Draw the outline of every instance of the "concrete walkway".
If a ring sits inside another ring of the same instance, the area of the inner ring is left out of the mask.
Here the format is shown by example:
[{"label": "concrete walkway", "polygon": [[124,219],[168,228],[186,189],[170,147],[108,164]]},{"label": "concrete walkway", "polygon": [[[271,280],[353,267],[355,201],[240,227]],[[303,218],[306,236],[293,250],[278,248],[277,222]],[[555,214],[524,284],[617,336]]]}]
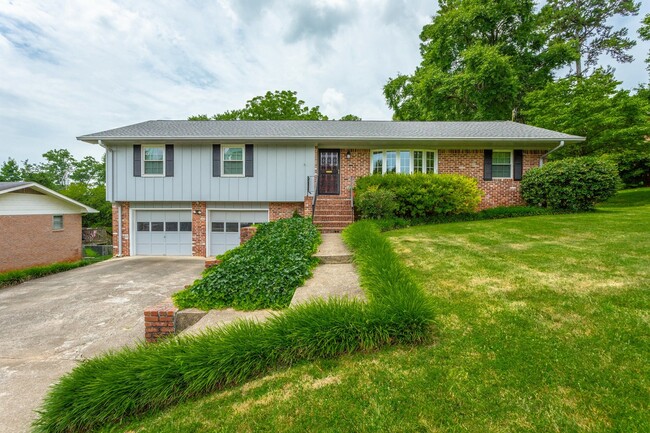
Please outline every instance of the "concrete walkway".
[{"label": "concrete walkway", "polygon": [[[366,300],[365,295],[360,286],[358,275],[352,261],[352,255],[343,242],[340,234],[322,234],[322,242],[315,256],[319,258],[320,264],[314,269],[312,278],[306,281],[304,285],[297,289],[291,301],[291,306],[306,302],[316,298],[345,297]],[[238,319],[248,319],[263,321],[272,314],[273,310],[263,310],[244,312],[229,308],[224,310],[212,310],[204,317],[195,324],[181,333],[193,334],[198,333],[207,328],[222,326]]]}]

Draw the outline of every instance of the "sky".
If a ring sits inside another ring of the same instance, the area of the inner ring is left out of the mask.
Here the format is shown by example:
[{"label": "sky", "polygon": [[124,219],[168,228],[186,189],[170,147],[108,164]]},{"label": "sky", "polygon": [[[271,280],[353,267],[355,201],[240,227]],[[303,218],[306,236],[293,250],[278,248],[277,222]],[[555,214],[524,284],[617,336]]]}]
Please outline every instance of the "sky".
[{"label": "sky", "polygon": [[[11,157],[19,161],[41,162],[44,151],[66,148],[78,159],[88,155],[101,157],[102,148],[77,141],[74,137],[153,119],[183,119],[196,114],[213,114],[244,107],[246,100],[273,90],[295,90],[309,107],[319,105],[321,112],[334,119],[350,113],[368,120],[390,120],[391,114],[381,92],[388,79],[400,73],[411,74],[420,62],[419,32],[437,11],[436,0],[168,0],[146,1],[95,0],[0,0],[0,163]],[[610,58],[601,59],[602,64],[616,67],[616,77],[629,89],[649,80],[644,63],[650,44],[640,41],[631,52],[636,60],[630,64],[613,64]],[[642,16],[650,11],[650,4],[645,4],[639,16],[618,18],[614,25],[628,27],[633,38]]]}]

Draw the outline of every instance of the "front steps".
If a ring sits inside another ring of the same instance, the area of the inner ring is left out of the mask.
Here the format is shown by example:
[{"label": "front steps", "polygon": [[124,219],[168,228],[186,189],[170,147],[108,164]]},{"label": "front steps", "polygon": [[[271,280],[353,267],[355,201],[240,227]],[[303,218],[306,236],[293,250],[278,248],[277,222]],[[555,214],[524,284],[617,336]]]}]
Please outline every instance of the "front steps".
[{"label": "front steps", "polygon": [[314,224],[319,227],[320,233],[340,233],[346,227],[354,222],[354,212],[352,207],[350,198],[343,198],[336,196],[318,196],[314,212],[313,219]]}]

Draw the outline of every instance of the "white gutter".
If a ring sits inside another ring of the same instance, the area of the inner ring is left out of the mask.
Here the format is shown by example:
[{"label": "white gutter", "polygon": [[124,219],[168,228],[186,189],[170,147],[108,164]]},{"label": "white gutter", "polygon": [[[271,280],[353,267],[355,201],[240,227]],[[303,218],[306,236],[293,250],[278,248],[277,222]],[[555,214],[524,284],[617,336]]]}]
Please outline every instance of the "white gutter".
[{"label": "white gutter", "polygon": [[549,155],[555,151],[561,148],[565,145],[565,142],[564,141],[560,141],[560,144],[551,150],[540,157],[539,162],[539,166],[542,167],[544,163],[544,159]]}]

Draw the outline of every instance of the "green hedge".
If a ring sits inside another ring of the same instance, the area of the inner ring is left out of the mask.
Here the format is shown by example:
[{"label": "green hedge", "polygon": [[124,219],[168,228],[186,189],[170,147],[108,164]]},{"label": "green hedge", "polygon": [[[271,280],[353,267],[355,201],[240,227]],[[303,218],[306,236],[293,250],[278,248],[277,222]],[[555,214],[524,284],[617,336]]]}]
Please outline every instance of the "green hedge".
[{"label": "green hedge", "polygon": [[0,273],[0,288],[18,284],[27,281],[49,275],[58,273],[85,266],[103,260],[110,258],[112,256],[100,256],[90,259],[84,259],[73,262],[62,262],[44,266],[38,266],[20,270]]},{"label": "green hedge", "polygon": [[580,158],[569,158],[547,163],[543,167],[531,169],[525,173],[521,182],[522,196],[528,205],[575,211],[592,210],[596,204],[606,200],[615,194],[620,184],[616,163],[601,158],[591,157],[582,157]]},{"label": "green hedge", "polygon": [[311,271],[318,261],[312,257],[320,242],[319,232],[310,219],[295,217],[259,225],[256,235],[243,245],[227,252],[221,256],[222,263],[206,270],[202,278],[186,289],[175,294],[172,299],[179,308],[198,308],[206,310],[217,308],[232,307],[243,310],[251,310],[269,308],[281,309],[288,306],[296,289],[311,275]]},{"label": "green hedge", "polygon": [[75,432],[86,431],[121,422],[142,414],[153,411],[248,380],[282,367],[288,367],[300,361],[333,357],[356,351],[368,351],[392,344],[412,344],[428,341],[432,335],[433,309],[430,299],[411,278],[386,239],[381,236],[376,226],[368,222],[359,222],[347,228],[343,236],[353,250],[363,286],[369,299],[368,303],[351,300],[332,299],[327,301],[315,301],[290,308],[262,323],[243,321],[208,331],[201,335],[172,338],[157,344],[142,345],[105,354],[83,362],[52,387],[45,399],[34,426],[36,432]]},{"label": "green hedge", "polygon": [[[360,178],[356,181],[355,190],[355,206],[360,215],[370,218],[380,218],[394,216],[402,218],[418,218],[436,215],[448,215],[475,211],[481,200],[482,194],[477,185],[477,180],[465,176],[448,174],[431,174],[417,173],[409,174],[390,174],[383,175],[377,174]],[[379,201],[376,196],[378,191],[391,191],[395,205],[394,213],[383,211],[376,209],[377,202],[386,208],[388,198],[383,197]]]}]

